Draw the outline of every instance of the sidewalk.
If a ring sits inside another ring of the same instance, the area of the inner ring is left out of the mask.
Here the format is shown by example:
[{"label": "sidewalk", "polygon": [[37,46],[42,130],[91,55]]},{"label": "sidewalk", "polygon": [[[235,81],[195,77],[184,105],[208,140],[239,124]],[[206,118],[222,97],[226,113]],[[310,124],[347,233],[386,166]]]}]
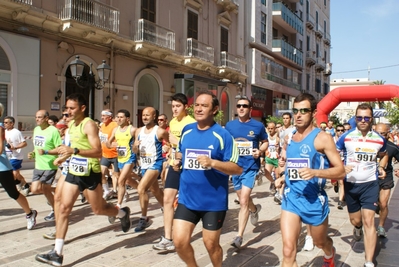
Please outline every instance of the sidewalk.
[{"label": "sidewalk", "polygon": [[[121,231],[119,222],[113,225],[108,224],[107,216],[94,216],[88,204],[81,204],[78,198],[70,218],[69,229],[64,250],[64,266],[133,266],[137,267],[152,266],[171,266],[176,267],[185,266],[176,253],[164,253],[153,249],[152,245],[158,242],[160,237],[163,233],[163,218],[159,204],[151,196],[148,214],[154,222],[145,232],[136,233],[131,229],[127,234]],[[235,193],[231,187],[229,198],[229,210],[224,224],[220,241],[223,249],[223,266],[241,266],[245,267],[260,266],[264,267],[279,266],[282,258],[282,243],[279,222],[280,206],[274,203],[269,191],[269,183],[265,182],[254,188],[253,199],[256,204],[260,203],[263,207],[259,214],[259,224],[255,227],[248,223],[244,237],[243,247],[238,251],[229,245],[236,233],[239,205],[234,203]],[[27,230],[23,212],[11,198],[0,187],[0,200],[2,204],[0,211],[0,238],[1,242],[0,259],[0,266],[47,266],[34,260],[36,254],[50,251],[53,247],[54,241],[44,239],[42,235],[54,229],[54,223],[44,221],[44,217],[50,212],[50,208],[47,204],[43,195],[28,196],[31,207],[38,210],[37,225],[32,231]],[[333,239],[337,250],[336,259],[336,266],[354,267],[363,265],[364,261],[363,242],[354,242],[352,236],[353,228],[349,221],[346,210],[338,210],[336,206],[338,195],[333,191],[332,187],[328,182],[327,190],[331,208],[329,234]],[[393,206],[399,199],[399,191],[395,191],[392,197],[389,217],[386,224],[388,238],[384,239],[378,238],[378,247],[376,251],[378,266],[398,266],[399,258],[396,248],[399,243],[399,208]],[[195,251],[199,266],[212,266],[201,238],[201,229],[200,224],[194,230],[192,242]],[[298,266],[322,266],[323,252],[316,248],[309,252],[299,251],[297,256]],[[136,190],[129,190],[130,200],[127,204],[131,209],[132,228],[137,224],[140,216],[140,209]],[[31,180],[32,170],[23,170],[22,173],[29,182]],[[301,234],[298,250],[302,249],[305,235]]]}]

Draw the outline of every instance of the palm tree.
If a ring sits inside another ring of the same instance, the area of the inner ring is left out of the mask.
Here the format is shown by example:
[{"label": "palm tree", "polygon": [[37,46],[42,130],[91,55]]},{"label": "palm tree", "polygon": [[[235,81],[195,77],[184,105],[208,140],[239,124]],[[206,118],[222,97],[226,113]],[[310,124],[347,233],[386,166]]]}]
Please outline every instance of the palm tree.
[{"label": "palm tree", "polygon": [[[376,105],[376,103],[378,103],[378,107],[381,109],[385,108],[385,104],[384,101],[378,101],[376,102],[370,102],[370,104],[374,109]],[[375,85],[381,85],[385,84],[386,81],[381,80],[377,80],[372,83]]]}]

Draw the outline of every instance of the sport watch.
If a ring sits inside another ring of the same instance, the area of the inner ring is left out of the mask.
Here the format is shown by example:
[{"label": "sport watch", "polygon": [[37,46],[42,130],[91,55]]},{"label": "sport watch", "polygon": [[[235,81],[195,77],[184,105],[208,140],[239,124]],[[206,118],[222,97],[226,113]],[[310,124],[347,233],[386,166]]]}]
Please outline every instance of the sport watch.
[{"label": "sport watch", "polygon": [[81,151],[77,148],[74,148],[74,153],[72,154],[76,155]]}]

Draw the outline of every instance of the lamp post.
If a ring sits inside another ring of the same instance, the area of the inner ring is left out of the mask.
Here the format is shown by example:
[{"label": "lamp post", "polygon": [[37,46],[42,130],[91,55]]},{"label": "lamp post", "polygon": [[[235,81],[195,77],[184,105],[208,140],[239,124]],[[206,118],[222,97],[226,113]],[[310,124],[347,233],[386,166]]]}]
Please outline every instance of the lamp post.
[{"label": "lamp post", "polygon": [[[89,94],[89,117],[93,119],[93,110],[94,110],[92,97],[94,89],[101,90],[109,79],[111,68],[104,59],[101,63],[97,68],[99,79],[97,83],[95,80],[95,76],[92,71],[92,63],[90,63],[90,68],[88,80]],[[69,65],[72,77],[75,79],[77,85],[81,88],[85,88],[86,87],[79,82],[84,70],[85,63],[79,59],[79,55],[76,55],[75,60],[71,61]]]}]

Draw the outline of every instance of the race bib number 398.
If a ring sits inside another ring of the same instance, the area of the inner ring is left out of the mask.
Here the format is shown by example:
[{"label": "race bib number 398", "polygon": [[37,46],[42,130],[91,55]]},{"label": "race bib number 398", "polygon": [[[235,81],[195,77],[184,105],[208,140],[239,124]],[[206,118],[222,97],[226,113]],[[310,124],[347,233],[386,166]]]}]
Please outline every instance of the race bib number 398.
[{"label": "race bib number 398", "polygon": [[197,170],[206,170],[210,168],[205,168],[198,162],[197,157],[200,156],[206,156],[210,158],[211,158],[211,152],[210,150],[192,149],[186,149],[185,153],[184,168],[184,169]]},{"label": "race bib number 398", "polygon": [[300,177],[299,173],[299,169],[304,168],[309,168],[310,166],[310,159],[306,158],[288,158],[287,161],[286,175],[288,175],[289,180],[304,180]]}]

